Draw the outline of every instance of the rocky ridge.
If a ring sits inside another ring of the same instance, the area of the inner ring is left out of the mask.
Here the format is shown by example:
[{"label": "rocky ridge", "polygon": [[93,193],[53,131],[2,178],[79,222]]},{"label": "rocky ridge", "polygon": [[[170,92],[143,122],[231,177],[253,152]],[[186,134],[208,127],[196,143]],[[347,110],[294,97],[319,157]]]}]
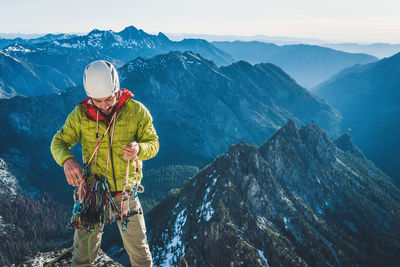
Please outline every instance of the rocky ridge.
[{"label": "rocky ridge", "polygon": [[[389,178],[369,161],[353,153],[356,147],[337,147],[314,122],[298,129],[291,120],[260,147],[241,143],[232,146],[194,177],[179,191],[171,195],[151,212],[148,222],[152,250],[155,262],[159,266],[169,266],[183,259],[191,266],[226,266],[233,265],[260,266],[297,266],[320,265],[338,266],[349,265],[391,265],[398,260],[400,229],[398,223],[400,216],[400,190],[392,184]],[[342,137],[335,141],[341,144],[340,140],[348,137]]]}]

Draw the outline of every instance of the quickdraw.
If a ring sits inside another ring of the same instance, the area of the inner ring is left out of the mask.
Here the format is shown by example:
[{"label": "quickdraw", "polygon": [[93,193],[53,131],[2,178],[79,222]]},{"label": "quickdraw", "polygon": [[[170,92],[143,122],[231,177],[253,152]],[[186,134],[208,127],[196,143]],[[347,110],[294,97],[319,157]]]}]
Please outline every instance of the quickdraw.
[{"label": "quickdraw", "polygon": [[[89,183],[89,189],[85,198],[82,202],[78,201],[76,202],[71,220],[68,226],[70,229],[77,228],[82,228],[89,232],[95,229],[96,225],[100,226],[105,223],[111,223],[117,220],[114,214],[118,214],[118,210],[108,186],[107,182],[104,176],[100,177],[96,176],[91,177],[92,183]],[[75,192],[74,197],[76,200],[77,195]],[[82,209],[79,207],[82,206]]]},{"label": "quickdraw", "polygon": [[132,195],[135,199],[136,198],[138,197],[137,193],[142,193],[144,192],[144,188],[140,183],[138,179],[139,163],[137,156],[134,160],[135,160],[135,183],[133,187],[129,182],[129,170],[130,160],[127,161],[126,179],[123,187],[121,203],[121,229],[123,233],[128,233],[129,231],[127,227],[128,219],[131,216],[140,212],[140,208],[139,211],[131,212],[129,209],[129,199]]}]

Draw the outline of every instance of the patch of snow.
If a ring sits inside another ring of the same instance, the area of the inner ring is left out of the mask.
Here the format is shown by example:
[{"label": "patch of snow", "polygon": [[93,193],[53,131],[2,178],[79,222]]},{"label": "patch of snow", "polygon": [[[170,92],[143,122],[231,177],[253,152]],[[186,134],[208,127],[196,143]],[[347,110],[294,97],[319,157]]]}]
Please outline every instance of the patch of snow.
[{"label": "patch of snow", "polygon": [[354,175],[358,177],[361,177],[349,167],[345,164],[338,158],[336,156],[336,162],[343,166],[344,167]]},{"label": "patch of snow", "polygon": [[[102,39],[100,38],[90,38],[88,41],[88,45],[93,46],[91,47],[101,48],[99,49],[103,48],[102,41]],[[98,34],[94,34],[96,35]],[[94,36],[96,37],[98,36]]]},{"label": "patch of snow", "polygon": [[[179,257],[181,257],[185,256],[185,246],[182,241],[181,239],[183,232],[183,228],[185,224],[187,219],[187,215],[185,215],[186,209],[185,207],[178,215],[177,215],[173,231],[174,235],[170,240],[165,249],[166,253],[165,258],[163,262],[160,266],[174,266],[173,263],[178,261]],[[162,234],[162,239],[166,241],[168,238],[168,234]]]},{"label": "patch of snow", "polygon": [[117,41],[121,46],[123,42],[123,38],[118,34],[112,33],[113,36],[116,41]]},{"label": "patch of snow", "polygon": [[5,49],[6,51],[17,52],[21,52],[27,54],[25,53],[29,53],[34,52],[18,44],[17,45],[11,46]]},{"label": "patch of snow", "polygon": [[192,53],[189,53],[191,56],[200,61],[202,60],[199,58],[199,57]]},{"label": "patch of snow", "polygon": [[323,214],[324,214],[324,213],[319,205],[318,207],[317,205],[316,210],[318,214]]},{"label": "patch of snow", "polygon": [[279,194],[280,198],[285,204],[286,205],[290,206],[288,207],[293,207],[293,204],[291,200],[286,197],[288,196],[286,196],[284,191],[283,190],[279,190]]},{"label": "patch of snow", "polygon": [[288,226],[289,219],[285,217],[283,217],[283,220],[285,225],[285,229],[286,229],[290,228]]},{"label": "patch of snow", "polygon": [[94,33],[90,35],[90,37],[97,38],[102,38],[100,37],[104,34],[102,33]]},{"label": "patch of snow", "polygon": [[0,158],[0,195],[9,195],[16,196],[17,192],[18,183],[17,179],[9,170],[8,164],[5,162],[3,158]]},{"label": "patch of snow", "polygon": [[[33,255],[28,256],[24,258],[23,262],[17,265],[22,267],[29,266],[45,266],[45,264],[49,263],[53,260],[67,252],[67,249],[63,249],[55,252],[44,252],[46,253],[39,252]],[[118,263],[113,260],[108,256],[100,249],[96,258],[94,262],[93,266],[102,266],[119,267],[124,266]],[[66,257],[60,257],[62,258],[51,266],[71,266],[72,254],[66,254]],[[10,266],[15,267],[15,263]]]},{"label": "patch of snow", "polygon": [[259,250],[258,251],[259,257],[263,260],[265,264],[269,267],[268,260],[265,258],[264,253],[263,251]]},{"label": "patch of snow", "polygon": [[[199,223],[202,217],[204,220],[208,222],[212,217],[214,213],[214,209],[211,206],[212,197],[209,201],[208,198],[208,196],[211,191],[211,190],[215,185],[219,176],[218,176],[214,178],[212,184],[208,187],[207,188],[201,206],[195,212],[199,214],[198,221]],[[212,177],[212,174],[211,174],[207,176],[210,178]]]},{"label": "patch of snow", "polygon": [[61,42],[60,44],[60,42],[56,40],[57,41],[53,41],[53,44],[66,48],[77,48],[75,47],[69,43],[67,42]]}]

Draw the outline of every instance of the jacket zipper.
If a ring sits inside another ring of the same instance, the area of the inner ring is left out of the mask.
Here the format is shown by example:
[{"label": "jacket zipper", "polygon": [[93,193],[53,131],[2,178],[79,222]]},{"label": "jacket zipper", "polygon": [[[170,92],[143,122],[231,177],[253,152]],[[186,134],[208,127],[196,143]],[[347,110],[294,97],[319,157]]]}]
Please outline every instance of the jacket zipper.
[{"label": "jacket zipper", "polygon": [[[113,161],[113,154],[112,147],[111,145],[110,150],[111,164],[112,168],[113,178],[115,187],[115,191],[119,191],[117,189],[117,185],[115,175],[115,173]],[[111,138],[110,134],[108,134],[109,136],[109,143],[111,143]]]}]

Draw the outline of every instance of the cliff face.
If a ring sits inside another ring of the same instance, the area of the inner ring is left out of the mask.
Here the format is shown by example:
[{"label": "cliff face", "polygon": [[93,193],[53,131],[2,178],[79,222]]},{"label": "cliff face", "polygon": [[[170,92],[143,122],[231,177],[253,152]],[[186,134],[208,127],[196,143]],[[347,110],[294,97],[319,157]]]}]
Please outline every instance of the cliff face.
[{"label": "cliff face", "polygon": [[314,122],[299,129],[291,120],[259,148],[243,143],[232,146],[188,182],[185,187],[171,195],[152,211],[148,220],[154,259],[159,266],[185,261],[191,266],[227,266],[231,264],[250,266],[283,266],[375,264],[394,264],[398,256],[400,232],[398,221],[400,214],[399,190],[391,183],[389,178],[366,159],[353,153],[356,147],[336,146]]}]

